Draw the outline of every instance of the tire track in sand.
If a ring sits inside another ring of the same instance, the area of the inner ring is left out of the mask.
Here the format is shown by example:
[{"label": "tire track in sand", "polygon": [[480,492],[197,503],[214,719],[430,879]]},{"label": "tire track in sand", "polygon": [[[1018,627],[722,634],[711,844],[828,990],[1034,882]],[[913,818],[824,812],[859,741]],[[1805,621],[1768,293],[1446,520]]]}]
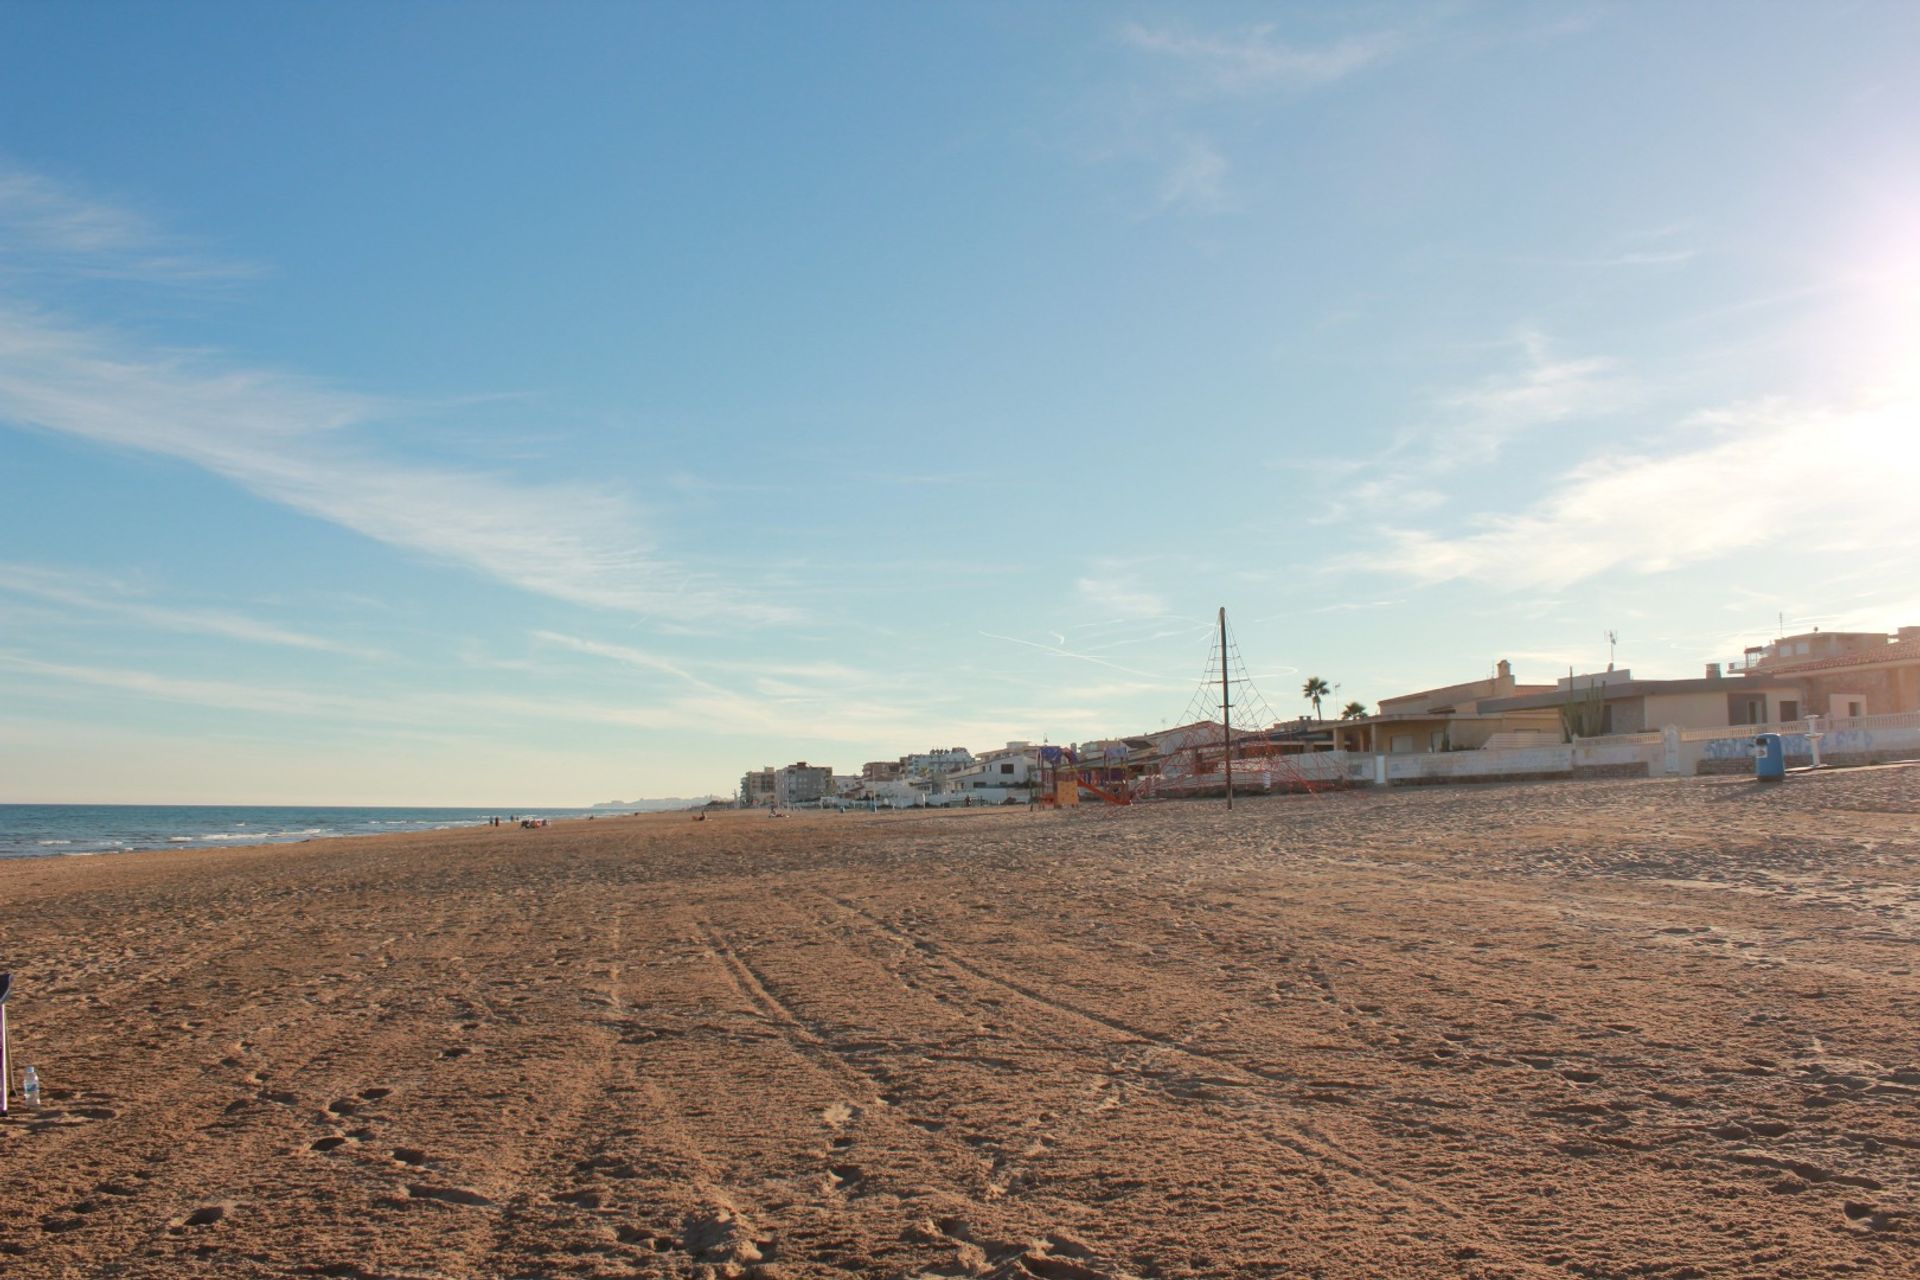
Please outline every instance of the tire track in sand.
[{"label": "tire track in sand", "polygon": [[[1248,1107],[1243,1096],[1220,1099],[1236,1109],[1257,1111],[1266,1122],[1263,1137],[1307,1160],[1328,1167],[1377,1191],[1421,1207],[1439,1219],[1439,1234],[1459,1239],[1459,1224],[1468,1224],[1474,1239],[1461,1241],[1531,1275],[1559,1277],[1565,1273],[1522,1256],[1485,1218],[1440,1195],[1372,1167],[1292,1115],[1281,1117],[1271,1113],[1280,1107],[1293,1108],[1287,1099],[1268,1092],[1257,1109]],[[1087,1022],[1124,1037],[1129,1042],[1154,1046],[1154,1051],[1194,1059],[1252,1082],[1288,1084],[1299,1080],[1293,1073],[1253,1066],[1219,1054],[1179,1043],[1177,1038],[1146,1030],[1121,1019],[1048,993],[1032,985],[1003,976],[962,955],[951,946],[893,924],[850,901],[831,894],[821,894],[826,901],[883,934],[935,961],[1049,1011]],[[1136,1070],[1138,1083],[1180,1101],[1180,1095],[1168,1090],[1166,1082]]]}]

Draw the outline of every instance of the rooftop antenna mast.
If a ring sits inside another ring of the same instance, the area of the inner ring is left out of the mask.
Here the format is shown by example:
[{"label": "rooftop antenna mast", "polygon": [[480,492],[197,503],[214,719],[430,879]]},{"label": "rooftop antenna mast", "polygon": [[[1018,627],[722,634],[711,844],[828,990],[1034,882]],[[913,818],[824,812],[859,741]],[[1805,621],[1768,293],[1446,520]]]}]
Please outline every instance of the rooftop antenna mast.
[{"label": "rooftop antenna mast", "polygon": [[1618,634],[1616,630],[1609,629],[1605,634],[1609,647],[1609,658],[1607,671],[1613,671],[1615,663],[1615,648],[1617,644]]}]

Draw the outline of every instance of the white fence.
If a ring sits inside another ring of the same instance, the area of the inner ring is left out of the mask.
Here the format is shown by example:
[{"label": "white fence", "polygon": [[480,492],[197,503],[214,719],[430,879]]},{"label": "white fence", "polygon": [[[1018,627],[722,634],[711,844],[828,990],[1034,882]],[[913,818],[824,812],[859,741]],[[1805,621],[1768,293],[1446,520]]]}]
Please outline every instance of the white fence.
[{"label": "white fence", "polygon": [[[1765,732],[1781,733],[1786,757],[1795,764],[1811,764],[1812,748],[1806,720],[1783,724],[1635,733],[1516,748],[1380,755],[1338,751],[1284,757],[1284,763],[1265,770],[1253,762],[1235,762],[1235,790],[1241,794],[1298,790],[1303,779],[1311,784],[1419,785],[1547,778],[1691,776],[1702,773],[1752,772],[1753,736]],[[1819,721],[1821,756],[1824,763],[1849,764],[1920,758],[1920,712],[1895,715]],[[1141,789],[1140,798],[1217,794],[1224,790],[1224,777],[1217,773],[1149,779]]]}]

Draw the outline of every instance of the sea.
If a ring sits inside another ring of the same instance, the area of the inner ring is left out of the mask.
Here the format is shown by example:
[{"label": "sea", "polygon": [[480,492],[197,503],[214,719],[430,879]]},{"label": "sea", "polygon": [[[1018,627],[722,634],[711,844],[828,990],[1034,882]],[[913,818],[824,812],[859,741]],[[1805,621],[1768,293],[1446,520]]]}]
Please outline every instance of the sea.
[{"label": "sea", "polygon": [[0,858],[91,855],[130,850],[268,844],[481,825],[494,816],[558,819],[622,814],[623,809],[413,808],[306,806],[184,806],[0,804]]}]

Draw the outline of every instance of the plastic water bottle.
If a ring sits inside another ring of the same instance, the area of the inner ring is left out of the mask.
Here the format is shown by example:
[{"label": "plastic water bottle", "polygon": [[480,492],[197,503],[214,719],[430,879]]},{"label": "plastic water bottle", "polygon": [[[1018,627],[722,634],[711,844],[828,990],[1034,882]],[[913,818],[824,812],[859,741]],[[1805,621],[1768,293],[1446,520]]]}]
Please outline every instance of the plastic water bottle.
[{"label": "plastic water bottle", "polygon": [[38,1109],[41,1105],[41,1085],[36,1069],[32,1066],[26,1066],[22,1077],[21,1086],[24,1104],[29,1108]]}]

